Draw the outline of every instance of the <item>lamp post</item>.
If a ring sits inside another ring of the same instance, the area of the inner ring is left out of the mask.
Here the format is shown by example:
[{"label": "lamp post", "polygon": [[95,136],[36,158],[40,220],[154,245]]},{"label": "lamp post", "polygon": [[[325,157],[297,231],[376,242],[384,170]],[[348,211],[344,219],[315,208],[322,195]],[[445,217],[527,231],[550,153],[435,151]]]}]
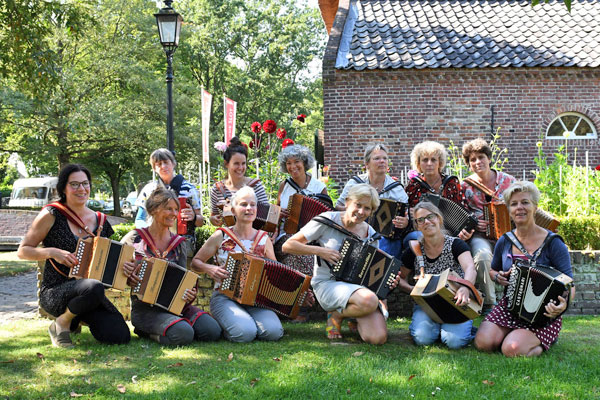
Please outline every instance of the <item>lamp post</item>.
[{"label": "lamp post", "polygon": [[183,20],[181,15],[176,12],[171,6],[173,0],[164,0],[165,6],[158,13],[154,14],[158,28],[161,42],[167,58],[167,70],[166,74],[167,92],[167,148],[174,153],[173,118],[172,85],[173,79],[173,74],[172,61],[173,55],[178,46],[181,26]]}]

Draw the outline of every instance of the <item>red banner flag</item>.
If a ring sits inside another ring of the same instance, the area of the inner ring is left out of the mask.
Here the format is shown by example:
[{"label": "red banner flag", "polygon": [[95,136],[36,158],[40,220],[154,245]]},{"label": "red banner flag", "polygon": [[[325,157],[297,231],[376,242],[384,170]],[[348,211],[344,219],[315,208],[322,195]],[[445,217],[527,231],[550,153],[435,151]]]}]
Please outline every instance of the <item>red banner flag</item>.
[{"label": "red banner flag", "polygon": [[208,92],[202,89],[202,102],[201,100],[202,108],[202,157],[204,163],[209,163],[209,147],[210,117],[212,101],[212,95]]},{"label": "red banner flag", "polygon": [[234,101],[225,97],[224,100],[224,104],[225,124],[224,123],[225,130],[225,142],[228,146],[231,139],[235,134],[236,112],[237,103]]}]

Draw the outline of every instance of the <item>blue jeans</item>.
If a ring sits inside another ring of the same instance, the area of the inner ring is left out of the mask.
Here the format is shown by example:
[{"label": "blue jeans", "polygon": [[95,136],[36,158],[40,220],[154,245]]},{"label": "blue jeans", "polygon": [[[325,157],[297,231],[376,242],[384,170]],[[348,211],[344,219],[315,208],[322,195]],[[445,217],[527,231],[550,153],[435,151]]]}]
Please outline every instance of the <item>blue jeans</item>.
[{"label": "blue jeans", "polygon": [[390,255],[400,259],[402,255],[402,250],[403,248],[402,243],[402,239],[389,239],[384,237],[380,239],[379,244],[379,248],[384,251]]},{"label": "blue jeans", "polygon": [[250,342],[256,338],[261,340],[272,341],[278,340],[282,337],[284,332],[280,321],[275,312],[265,309],[251,306],[241,305],[219,292],[214,291],[210,301],[210,310],[213,317],[219,324],[223,330],[224,337],[233,342]]},{"label": "blue jeans", "polygon": [[451,349],[458,349],[463,347],[470,343],[473,338],[472,331],[473,320],[462,323],[454,324],[440,324],[432,320],[419,305],[415,305],[413,310],[412,321],[409,328],[411,336],[417,345],[429,345],[434,343],[437,339],[441,339],[441,341]]},{"label": "blue jeans", "polygon": [[421,238],[423,236],[421,232],[419,231],[412,231],[405,236],[403,240],[403,247],[405,248],[409,248],[409,241],[413,240],[417,240]]}]

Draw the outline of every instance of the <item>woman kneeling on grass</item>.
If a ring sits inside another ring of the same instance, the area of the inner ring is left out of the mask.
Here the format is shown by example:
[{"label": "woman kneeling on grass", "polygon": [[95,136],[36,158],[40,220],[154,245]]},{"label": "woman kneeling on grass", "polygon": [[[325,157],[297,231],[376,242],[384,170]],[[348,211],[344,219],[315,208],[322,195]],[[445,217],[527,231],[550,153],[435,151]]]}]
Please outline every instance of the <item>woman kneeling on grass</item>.
[{"label": "woman kneeling on grass", "polygon": [[[319,303],[328,313],[327,328],[327,337],[332,340],[341,338],[340,329],[343,318],[357,318],[359,334],[364,341],[371,344],[384,344],[387,339],[387,330],[385,317],[378,309],[378,307],[386,308],[378,300],[377,296],[370,290],[362,286],[335,280],[331,274],[330,267],[336,264],[341,258],[339,250],[347,235],[327,225],[321,223],[313,219],[283,245],[283,251],[293,254],[302,255],[317,255],[320,260],[314,265],[314,275],[311,282],[316,297]],[[342,212],[325,212],[320,215],[325,217],[364,240],[370,239],[376,232],[365,221],[379,205],[378,195],[375,189],[367,184],[357,184],[350,189],[346,201],[346,210]],[[320,245],[308,245],[314,241]]]},{"label": "woman kneeling on grass", "polygon": [[[257,214],[257,199],[253,188],[245,185],[232,196],[232,210],[236,218],[236,223],[230,228],[219,228],[206,242],[195,256],[192,262],[192,268],[197,271],[207,273],[215,282],[215,290],[210,301],[210,311],[222,328],[225,338],[233,342],[249,342],[256,339],[272,341],[279,340],[283,335],[283,328],[279,319],[273,311],[261,308],[239,304],[217,290],[220,286],[222,280],[228,277],[228,273],[224,266],[230,252],[238,252],[247,251],[260,256],[275,260],[273,245],[266,232],[254,229],[252,224]],[[214,256],[216,265],[206,263]]]},{"label": "woman kneeling on grass", "polygon": [[[559,236],[535,224],[535,214],[540,195],[539,191],[532,182],[515,182],[504,191],[503,196],[511,218],[517,228],[512,231],[515,240],[508,239],[510,232],[500,238],[495,247],[490,274],[493,281],[507,287],[513,261],[519,259],[535,261],[537,264],[551,267],[573,278],[568,248]],[[562,326],[562,313],[567,309],[567,299],[560,296],[558,304],[551,302],[545,305],[545,316],[554,320],[549,325],[538,328],[510,314],[507,308],[508,301],[506,294],[481,324],[475,338],[475,346],[481,351],[494,351],[500,348],[503,354],[508,357],[520,356],[538,356],[556,342]],[[575,293],[574,286],[570,294],[572,298]]]},{"label": "woman kneeling on grass", "polygon": [[[413,208],[415,228],[423,235],[418,241],[421,251],[425,268],[425,274],[439,274],[447,269],[451,269],[462,278],[474,284],[476,273],[468,245],[459,238],[443,234],[443,218],[438,208],[430,202],[422,201]],[[417,345],[429,345],[439,339],[451,349],[457,349],[465,346],[473,339],[472,330],[473,321],[468,321],[461,323],[438,323],[431,319],[419,304],[415,304],[413,311],[412,320],[409,328],[411,336]],[[410,293],[413,288],[406,280],[411,270],[418,271],[419,267],[418,259],[411,246],[404,251],[402,258],[403,265],[399,279],[400,286],[404,292]],[[454,299],[458,306],[466,305],[470,300],[468,288],[462,285],[457,291]]]},{"label": "woman kneeling on grass", "polygon": [[[147,337],[163,345],[184,345],[190,343],[194,340],[209,341],[219,340],[221,329],[214,319],[207,313],[192,305],[197,293],[197,288],[186,290],[184,296],[187,303],[182,310],[183,317],[178,316],[160,308],[143,302],[132,295],[131,299],[132,307],[131,318],[135,333],[142,337]],[[179,202],[176,194],[172,191],[162,188],[156,188],[146,200],[145,207],[148,213],[153,218],[150,227],[136,229],[130,232],[123,238],[121,242],[134,246],[136,253],[149,257],[162,258],[185,268],[187,264],[187,254],[184,237],[171,233],[169,229],[175,224],[179,210]],[[135,275],[136,265],[128,261],[124,266],[125,273],[130,279],[129,283],[133,286],[139,282],[139,278]]]}]

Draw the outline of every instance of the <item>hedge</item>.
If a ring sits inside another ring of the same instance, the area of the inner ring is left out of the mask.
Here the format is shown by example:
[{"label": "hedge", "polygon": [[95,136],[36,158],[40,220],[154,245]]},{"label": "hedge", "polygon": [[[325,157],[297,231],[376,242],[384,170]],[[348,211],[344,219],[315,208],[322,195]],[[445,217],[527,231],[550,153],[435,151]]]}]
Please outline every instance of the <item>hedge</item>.
[{"label": "hedge", "polygon": [[570,250],[600,250],[600,215],[594,215],[592,216],[570,217],[559,217],[560,223],[557,233],[562,236]]},{"label": "hedge", "polygon": [[[196,245],[195,252],[197,252],[204,243],[214,232],[217,228],[208,223],[203,226],[198,228],[197,227],[195,232],[196,236]],[[127,233],[135,228],[135,225],[132,223],[127,223],[125,224],[120,224],[113,226],[114,233],[111,237],[112,240],[120,241]]]}]

